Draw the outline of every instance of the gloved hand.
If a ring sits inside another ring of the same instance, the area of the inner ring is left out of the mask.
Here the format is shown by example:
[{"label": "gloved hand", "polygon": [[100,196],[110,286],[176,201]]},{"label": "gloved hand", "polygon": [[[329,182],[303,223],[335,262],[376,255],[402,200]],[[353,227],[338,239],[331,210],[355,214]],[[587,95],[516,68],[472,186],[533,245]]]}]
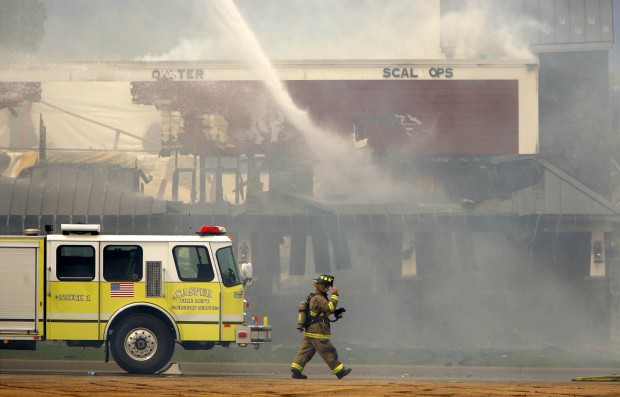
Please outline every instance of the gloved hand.
[{"label": "gloved hand", "polygon": [[344,312],[346,312],[346,310],[343,306],[343,308],[337,308],[334,312],[334,316],[335,314],[336,319],[338,319],[342,318]]},{"label": "gloved hand", "polygon": [[297,330],[301,332],[305,331],[304,330],[304,327],[300,325],[298,327],[297,325]]},{"label": "gloved hand", "polygon": [[333,287],[332,294],[339,295],[339,289],[337,287]]}]

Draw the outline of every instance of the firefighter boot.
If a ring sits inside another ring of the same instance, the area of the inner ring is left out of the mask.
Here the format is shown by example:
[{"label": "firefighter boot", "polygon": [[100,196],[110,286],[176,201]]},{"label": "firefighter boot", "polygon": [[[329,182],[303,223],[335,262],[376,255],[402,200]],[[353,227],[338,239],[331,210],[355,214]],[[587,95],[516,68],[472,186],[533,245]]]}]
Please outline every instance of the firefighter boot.
[{"label": "firefighter boot", "polygon": [[307,379],[307,376],[302,373],[301,371],[295,369],[291,369],[292,374],[292,378],[299,379]]},{"label": "firefighter boot", "polygon": [[351,369],[349,368],[343,368],[343,369],[336,373],[336,376],[339,378],[337,379],[341,379],[347,375],[351,372]]}]

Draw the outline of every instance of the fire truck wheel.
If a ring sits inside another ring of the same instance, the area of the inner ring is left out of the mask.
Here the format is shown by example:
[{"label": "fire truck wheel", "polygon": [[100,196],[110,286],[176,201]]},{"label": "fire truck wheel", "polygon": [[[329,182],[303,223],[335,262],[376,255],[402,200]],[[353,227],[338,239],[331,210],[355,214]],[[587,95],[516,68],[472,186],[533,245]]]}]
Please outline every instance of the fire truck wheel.
[{"label": "fire truck wheel", "polygon": [[121,368],[129,373],[140,374],[152,374],[163,368],[171,358],[174,351],[174,340],[171,332],[162,321],[153,316],[146,314],[137,314],[127,318],[114,330],[112,339],[110,344],[113,357],[116,362]]}]

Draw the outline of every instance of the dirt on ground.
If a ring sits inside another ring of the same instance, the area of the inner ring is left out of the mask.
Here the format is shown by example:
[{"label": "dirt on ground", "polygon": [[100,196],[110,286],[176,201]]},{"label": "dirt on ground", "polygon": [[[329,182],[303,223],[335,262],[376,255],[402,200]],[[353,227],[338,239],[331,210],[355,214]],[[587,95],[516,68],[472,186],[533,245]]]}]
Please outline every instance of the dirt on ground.
[{"label": "dirt on ground", "polygon": [[620,392],[620,384],[612,382],[531,382],[423,381],[406,379],[400,380],[361,380],[352,378],[339,380],[296,380],[288,378],[267,378],[256,376],[170,376],[98,375],[90,376],[52,375],[0,374],[0,396],[92,396],[103,397],[208,396],[326,396],[330,397],[351,396],[555,396],[618,396]]}]

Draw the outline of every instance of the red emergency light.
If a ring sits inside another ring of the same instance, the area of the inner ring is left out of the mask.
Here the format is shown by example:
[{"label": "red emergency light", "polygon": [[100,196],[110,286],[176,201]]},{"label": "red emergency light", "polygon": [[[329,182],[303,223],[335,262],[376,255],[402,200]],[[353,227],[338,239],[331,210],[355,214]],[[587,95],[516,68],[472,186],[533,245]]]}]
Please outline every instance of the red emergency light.
[{"label": "red emergency light", "polygon": [[224,235],[226,234],[226,230],[225,228],[221,226],[217,226],[203,225],[200,230],[200,231],[196,233],[201,236],[214,235]]}]

